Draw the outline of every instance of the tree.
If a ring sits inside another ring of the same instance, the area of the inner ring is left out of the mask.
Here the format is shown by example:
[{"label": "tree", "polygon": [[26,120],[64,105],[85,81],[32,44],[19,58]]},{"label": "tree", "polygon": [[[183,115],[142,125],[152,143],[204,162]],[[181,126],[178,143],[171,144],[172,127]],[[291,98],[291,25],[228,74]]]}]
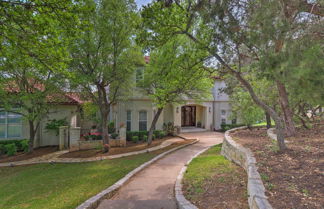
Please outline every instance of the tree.
[{"label": "tree", "polygon": [[[267,47],[272,47],[274,42],[266,38],[267,31],[251,30],[250,23],[251,7],[259,5],[259,2],[231,1],[223,1],[219,2],[209,1],[196,1],[186,0],[184,1],[169,1],[153,3],[143,10],[144,23],[147,29],[144,33],[142,37],[150,41],[152,45],[162,44],[172,36],[178,35],[187,36],[197,44],[197,48],[204,49],[212,56],[215,61],[214,66],[222,66],[215,69],[231,76],[239,81],[242,86],[249,92],[254,102],[272,117],[276,124],[279,149],[283,150],[286,148],[284,140],[284,123],[277,111],[258,97],[252,85],[245,77],[246,73],[242,74],[242,65],[255,62],[260,63],[260,56],[264,57],[262,53],[267,51]],[[265,36],[265,40],[268,44],[260,51],[258,45],[255,45],[256,39],[260,32]],[[262,68],[258,71],[264,75],[275,76],[268,68]],[[307,8],[310,11],[306,1],[307,5],[301,4],[292,8],[303,9]],[[315,4],[311,4],[317,13],[322,8]],[[260,13],[267,11],[270,8],[264,8],[259,10]],[[277,15],[269,19],[271,24],[274,18],[276,21]],[[266,5],[271,6],[271,1]]]},{"label": "tree", "polygon": [[132,84],[130,80],[136,65],[144,62],[141,53],[135,45],[133,39],[136,31],[135,29],[138,19],[136,12],[136,6],[132,0],[114,0],[90,1],[90,0],[85,3],[91,9],[83,13],[81,17],[84,29],[82,28],[78,38],[74,41],[71,51],[71,56],[73,60],[70,68],[73,73],[72,82],[76,87],[90,97],[99,108],[101,119],[101,126],[104,144],[109,144],[108,133],[108,126],[107,122],[111,105],[119,99],[125,96],[129,91]]},{"label": "tree", "polygon": [[150,145],[152,141],[152,135],[159,117],[166,105],[172,103],[182,103],[187,98],[198,100],[208,97],[212,84],[209,73],[204,70],[204,61],[206,54],[201,51],[197,51],[192,47],[193,43],[185,37],[168,40],[166,44],[151,51],[150,58],[150,62],[145,70],[143,82],[140,85],[151,99],[158,109],[154,116],[148,135],[148,145]]},{"label": "tree", "polygon": [[61,74],[64,73],[69,59],[67,59],[68,55],[67,47],[70,41],[74,36],[75,27],[78,23],[77,13],[81,7],[77,4],[69,0],[50,0],[45,3],[41,1],[23,0],[25,1],[7,1],[1,0],[0,3],[1,8],[0,13],[0,82],[1,105],[7,110],[16,112],[22,115],[24,119],[28,121],[30,137],[29,144],[29,152],[33,151],[35,136],[41,120],[45,117],[49,109],[49,104],[48,99],[55,91],[55,87]]}]

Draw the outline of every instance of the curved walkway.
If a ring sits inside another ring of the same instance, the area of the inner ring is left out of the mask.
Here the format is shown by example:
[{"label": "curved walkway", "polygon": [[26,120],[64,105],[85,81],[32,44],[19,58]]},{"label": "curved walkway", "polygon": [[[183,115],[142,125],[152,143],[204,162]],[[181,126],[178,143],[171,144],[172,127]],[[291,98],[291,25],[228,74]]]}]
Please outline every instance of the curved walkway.
[{"label": "curved walkway", "polygon": [[12,162],[0,163],[0,167],[17,166],[22,165],[26,165],[44,163],[72,163],[89,162],[98,161],[102,160],[119,158],[143,153],[150,152],[157,150],[162,149],[176,142],[182,141],[184,140],[178,137],[174,137],[163,142],[159,145],[149,148],[138,151],[136,151],[125,153],[113,155],[102,156],[98,157],[80,158],[62,158],[58,157],[70,151],[67,150],[59,151],[49,154],[38,157],[33,158],[26,160]]},{"label": "curved walkway", "polygon": [[187,138],[197,138],[201,141],[195,144],[177,151],[157,161],[139,173],[134,177],[124,186],[110,199],[103,200],[98,207],[100,209],[117,209],[121,208],[130,209],[175,209],[177,208],[174,196],[174,185],[177,177],[181,169],[190,158],[198,152],[205,148],[223,142],[223,134],[214,132],[200,132],[198,133],[186,133],[181,135]]}]

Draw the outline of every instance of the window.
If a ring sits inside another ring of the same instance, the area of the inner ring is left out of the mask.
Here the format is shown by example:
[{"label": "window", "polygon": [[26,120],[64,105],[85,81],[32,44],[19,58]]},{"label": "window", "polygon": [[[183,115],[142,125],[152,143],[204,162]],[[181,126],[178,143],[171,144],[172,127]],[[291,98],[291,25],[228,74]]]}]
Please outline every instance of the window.
[{"label": "window", "polygon": [[139,131],[146,131],[147,129],[147,111],[143,111],[145,110],[139,112]]},{"label": "window", "polygon": [[136,71],[136,84],[138,87],[138,83],[142,80],[143,80],[144,76],[144,68],[138,68]]},{"label": "window", "polygon": [[20,138],[22,134],[22,116],[19,114],[14,113],[10,112],[1,111],[0,114],[0,138]]},{"label": "window", "polygon": [[237,119],[235,117],[232,121],[232,124],[236,124],[237,123]]},{"label": "window", "polygon": [[127,131],[131,131],[131,111],[129,110],[127,110],[126,125],[126,127]]},{"label": "window", "polygon": [[221,115],[224,115],[222,116],[226,115],[226,110],[221,110]]},{"label": "window", "polygon": [[221,119],[221,124],[226,124],[226,119],[224,118]]}]

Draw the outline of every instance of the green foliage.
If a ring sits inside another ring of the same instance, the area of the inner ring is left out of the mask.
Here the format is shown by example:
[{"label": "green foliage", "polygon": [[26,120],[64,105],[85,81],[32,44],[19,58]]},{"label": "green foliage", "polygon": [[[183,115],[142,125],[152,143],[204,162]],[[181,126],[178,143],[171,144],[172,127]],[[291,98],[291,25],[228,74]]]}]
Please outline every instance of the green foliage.
[{"label": "green foliage", "polygon": [[113,139],[117,139],[118,135],[117,133],[113,133],[112,135],[111,133],[111,138]]},{"label": "green foliage", "polygon": [[109,121],[108,128],[108,133],[115,133],[116,132],[115,125],[115,124],[112,120],[110,123]]},{"label": "green foliage", "polygon": [[0,155],[5,154],[5,145],[4,144],[0,144]]},{"label": "green foliage", "polygon": [[160,139],[164,137],[165,137],[165,132],[161,130],[154,130],[153,133],[156,137],[156,138]]},{"label": "green foliage", "polygon": [[51,131],[55,131],[56,135],[59,135],[59,128],[62,126],[67,126],[68,124],[67,119],[65,118],[61,119],[56,119],[48,120],[50,121],[46,124],[45,129]]},{"label": "green foliage", "polygon": [[29,150],[29,140],[21,140],[20,142],[20,146],[21,148],[24,152],[28,152]]},{"label": "green foliage", "polygon": [[143,137],[143,141],[146,142],[147,142],[148,137],[146,136],[148,135],[144,135]]},{"label": "green foliage", "polygon": [[16,145],[17,149],[17,151],[24,151],[24,149],[22,145],[23,144],[28,144],[29,142],[29,140],[27,139],[21,139],[17,140],[0,140],[0,145],[14,144],[13,143]]},{"label": "green foliage", "polygon": [[8,144],[4,145],[6,154],[9,156],[11,156],[15,155],[17,151],[17,147],[15,143],[11,143],[13,144]]},{"label": "green foliage", "polygon": [[82,104],[82,110],[84,119],[92,121],[99,124],[100,120],[97,116],[97,112],[98,114],[99,110],[98,106],[91,102],[86,102]]},{"label": "green foliage", "polygon": [[132,142],[137,143],[139,141],[139,137],[137,136],[132,136]]},{"label": "green foliage", "polygon": [[175,127],[173,123],[171,122],[167,122],[169,123],[164,123],[163,126],[163,130],[166,134],[167,135],[173,135]]},{"label": "green foliage", "polygon": [[87,140],[102,140],[102,135],[91,135],[92,134],[83,137]]}]

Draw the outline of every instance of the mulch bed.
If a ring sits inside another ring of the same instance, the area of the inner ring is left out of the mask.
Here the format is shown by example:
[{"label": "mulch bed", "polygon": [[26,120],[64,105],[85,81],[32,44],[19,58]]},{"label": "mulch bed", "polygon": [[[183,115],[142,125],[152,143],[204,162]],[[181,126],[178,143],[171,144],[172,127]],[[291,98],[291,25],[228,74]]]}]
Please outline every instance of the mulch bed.
[{"label": "mulch bed", "polygon": [[102,151],[97,149],[85,150],[75,151],[64,154],[58,157],[63,158],[83,158],[96,157],[113,155],[126,153],[129,152],[139,151],[142,150],[159,145],[166,140],[172,138],[170,137],[166,137],[162,139],[157,139],[153,141],[152,142],[148,147],[146,142],[136,143],[129,141],[127,141],[126,147],[111,147],[108,153],[102,153]]},{"label": "mulch bed", "polygon": [[34,149],[35,150],[31,153],[27,153],[19,152],[15,155],[13,156],[0,155],[0,163],[10,162],[26,160],[36,157],[38,157],[52,153],[58,151],[58,147],[56,146],[48,146],[46,147],[42,147]]},{"label": "mulch bed", "polygon": [[316,125],[310,130],[298,128],[298,134],[294,137],[287,138],[287,144],[288,150],[282,153],[278,151],[277,143],[270,140],[267,136],[265,128],[256,128],[252,130],[240,130],[231,134],[232,138],[242,145],[251,149],[255,155],[259,172],[266,188],[266,194],[269,198],[270,204],[275,208],[280,209],[284,208],[305,209],[324,209],[324,124],[321,125]]}]

